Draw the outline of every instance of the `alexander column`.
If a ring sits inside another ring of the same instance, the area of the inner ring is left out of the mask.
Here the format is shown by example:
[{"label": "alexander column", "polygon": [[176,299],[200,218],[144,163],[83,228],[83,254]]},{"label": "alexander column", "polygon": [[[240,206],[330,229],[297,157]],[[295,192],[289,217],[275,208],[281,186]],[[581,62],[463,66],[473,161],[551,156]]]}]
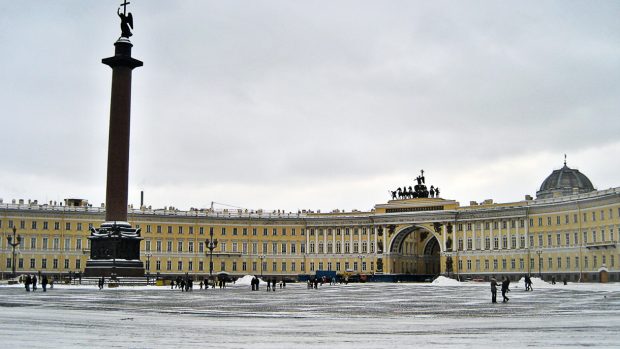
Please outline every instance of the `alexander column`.
[{"label": "alexander column", "polygon": [[128,201],[128,183],[131,93],[132,70],[143,65],[143,62],[131,57],[132,44],[129,39],[133,25],[133,15],[126,11],[129,2],[124,0],[122,13],[118,8],[117,13],[121,20],[121,36],[115,43],[115,56],[103,59],[102,63],[112,67],[112,80],[108,153],[107,183],[106,192],[106,220],[99,229],[91,228],[91,234],[89,238],[91,242],[90,259],[86,262],[85,276],[144,276],[144,267],[140,257],[140,229],[133,229],[127,221]]}]

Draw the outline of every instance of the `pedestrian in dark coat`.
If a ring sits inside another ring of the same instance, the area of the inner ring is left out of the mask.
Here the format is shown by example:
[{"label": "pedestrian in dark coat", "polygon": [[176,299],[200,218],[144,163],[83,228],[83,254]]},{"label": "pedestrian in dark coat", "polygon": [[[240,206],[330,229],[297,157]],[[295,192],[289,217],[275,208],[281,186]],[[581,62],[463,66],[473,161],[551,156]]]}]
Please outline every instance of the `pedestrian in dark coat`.
[{"label": "pedestrian in dark coat", "polygon": [[509,301],[509,299],[506,295],[506,293],[510,291],[509,286],[510,282],[509,278],[505,277],[504,277],[501,288],[503,300],[503,302],[505,302]]},{"label": "pedestrian in dark coat", "polygon": [[48,283],[48,279],[46,275],[43,275],[42,282],[41,281],[43,292],[46,292],[47,285]]},{"label": "pedestrian in dark coat", "polygon": [[33,292],[36,291],[37,279],[38,278],[34,275],[33,274],[32,281],[32,288]]},{"label": "pedestrian in dark coat", "polygon": [[29,275],[27,275],[25,279],[25,288],[27,292],[30,292],[31,276]]},{"label": "pedestrian in dark coat", "polygon": [[275,291],[276,289],[276,279],[274,279],[276,278],[272,279],[272,291]]},{"label": "pedestrian in dark coat", "polygon": [[497,288],[498,284],[496,279],[494,278],[496,277],[492,277],[490,283],[491,287],[492,299],[492,303],[497,303],[496,299],[497,293]]}]

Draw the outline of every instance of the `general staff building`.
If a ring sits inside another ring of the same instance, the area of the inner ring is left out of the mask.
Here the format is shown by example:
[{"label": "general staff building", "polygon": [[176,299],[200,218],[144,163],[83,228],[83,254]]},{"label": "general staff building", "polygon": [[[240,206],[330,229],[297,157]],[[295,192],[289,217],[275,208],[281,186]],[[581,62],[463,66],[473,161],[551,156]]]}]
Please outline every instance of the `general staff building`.
[{"label": "general staff building", "polygon": [[[201,277],[209,274],[209,257],[213,259],[213,271],[238,276],[249,274],[296,280],[301,275],[312,275],[323,269],[338,273],[406,280],[412,276],[432,277],[441,274],[462,279],[488,279],[493,275],[521,276],[525,274],[576,281],[620,281],[618,239],[620,227],[620,187],[596,191],[587,176],[564,165],[544,180],[535,198],[509,203],[484,202],[461,206],[455,201],[436,197],[395,199],[375,206],[370,212],[304,212],[293,213],[240,210],[220,210],[206,209],[183,211],[172,209],[129,208],[128,220],[131,225],[142,230],[141,256],[148,274],[170,277],[187,273]],[[85,200],[68,199],[62,204],[17,201],[0,203],[0,272],[7,277],[14,263],[18,273],[41,273],[61,276],[73,272],[82,272],[89,257],[89,228],[99,226],[104,220],[105,207],[91,207]],[[13,249],[6,238],[15,229],[21,238],[13,259]],[[211,252],[205,242],[211,235],[219,242]]]}]

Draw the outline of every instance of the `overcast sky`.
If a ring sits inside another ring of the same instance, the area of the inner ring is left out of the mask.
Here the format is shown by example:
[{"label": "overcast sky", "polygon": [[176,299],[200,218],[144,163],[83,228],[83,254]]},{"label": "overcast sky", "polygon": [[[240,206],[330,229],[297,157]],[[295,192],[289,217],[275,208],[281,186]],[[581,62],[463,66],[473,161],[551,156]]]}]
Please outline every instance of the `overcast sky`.
[{"label": "overcast sky", "polygon": [[[367,210],[390,199],[387,191],[412,184],[423,168],[428,185],[440,186],[442,197],[468,204],[472,200],[519,201],[527,194],[534,196],[543,180],[555,169],[561,168],[567,153],[569,166],[585,173],[599,190],[620,186],[620,19],[620,1],[186,1],[132,0],[127,9],[134,14],[133,56],[145,62],[133,74],[129,202],[138,206],[142,189],[145,193],[145,203],[154,207],[208,207],[212,201],[250,209]],[[100,60],[112,55],[120,30],[116,11],[120,1],[81,0],[65,1],[0,1],[0,63],[2,120],[0,182],[0,198],[48,201],[73,197],[84,198],[97,206],[104,201],[111,72]]]}]

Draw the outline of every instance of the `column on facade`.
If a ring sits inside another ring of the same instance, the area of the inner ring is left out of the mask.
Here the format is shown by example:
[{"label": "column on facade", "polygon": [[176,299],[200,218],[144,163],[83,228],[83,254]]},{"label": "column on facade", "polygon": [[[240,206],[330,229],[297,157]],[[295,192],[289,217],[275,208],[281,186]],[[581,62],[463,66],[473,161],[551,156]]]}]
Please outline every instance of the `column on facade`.
[{"label": "column on facade", "polygon": [[367,254],[371,253],[370,252],[370,245],[371,247],[370,240],[371,232],[373,229],[369,227],[367,229],[367,233],[366,237],[367,241]]},{"label": "column on facade", "polygon": [[373,249],[375,252],[375,254],[378,254],[377,235],[377,229],[379,229],[375,226],[373,226],[373,242],[374,246]]},{"label": "column on facade", "polygon": [[444,252],[446,252],[446,244],[447,236],[446,238],[447,232],[447,224],[443,224],[442,227],[442,240],[441,244],[442,244],[441,250]]},{"label": "column on facade", "polygon": [[501,220],[498,225],[498,249],[501,250],[503,249],[503,234]]},{"label": "column on facade", "polygon": [[328,230],[326,227],[323,232],[323,253],[326,254],[327,254],[328,250],[327,249],[327,236]]},{"label": "column on facade", "polygon": [[453,251],[457,251],[458,247],[456,236],[457,225],[456,220],[453,226],[452,233],[452,238],[453,242],[452,245],[452,249]]},{"label": "column on facade", "polygon": [[476,241],[476,228],[477,222],[472,222],[472,250],[477,250]]},{"label": "column on facade", "polygon": [[494,248],[494,240],[495,236],[494,235],[493,222],[490,222],[489,234],[490,240],[490,249],[493,250]]},{"label": "column on facade", "polygon": [[332,231],[332,253],[336,254],[336,229],[335,227]]},{"label": "column on facade", "polygon": [[[363,252],[362,247],[362,231],[363,227],[359,227],[361,228],[358,228],[358,253],[362,254],[361,253]],[[361,269],[361,265],[360,266],[360,271]],[[359,262],[361,263],[361,261]]]}]

